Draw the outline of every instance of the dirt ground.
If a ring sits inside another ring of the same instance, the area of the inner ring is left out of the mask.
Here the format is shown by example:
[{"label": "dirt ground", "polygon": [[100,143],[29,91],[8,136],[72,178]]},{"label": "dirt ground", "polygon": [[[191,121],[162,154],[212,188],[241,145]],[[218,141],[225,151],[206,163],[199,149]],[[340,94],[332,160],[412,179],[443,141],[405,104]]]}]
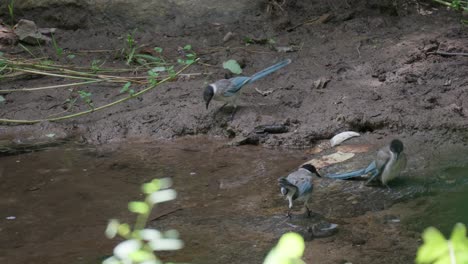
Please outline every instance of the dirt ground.
[{"label": "dirt ground", "polygon": [[[177,48],[190,43],[200,58],[200,64],[191,66],[186,73],[204,73],[165,84],[134,100],[78,118],[59,122],[45,122],[33,125],[0,125],[0,139],[20,141],[40,139],[53,132],[58,138],[77,137],[81,143],[101,144],[137,140],[145,141],[176,138],[191,135],[206,135],[272,147],[297,148],[311,147],[341,131],[352,130],[366,134],[373,142],[394,137],[415,138],[429,146],[468,142],[468,112],[468,57],[442,56],[433,52],[468,52],[468,30],[459,22],[460,16],[456,13],[426,2],[382,1],[357,0],[320,3],[313,1],[287,1],[281,8],[264,4],[240,17],[238,23],[220,24],[214,17],[202,17],[192,24],[169,24],[165,29],[151,27],[152,21],[142,24],[127,23],[121,16],[95,14],[84,16],[80,9],[63,7],[66,20],[48,19],[42,10],[24,10],[21,14],[35,21],[42,27],[57,27],[56,40],[67,53],[77,55],[73,60],[57,57],[52,46],[30,47],[35,54],[43,54],[64,63],[89,66],[93,60],[105,61],[104,67],[123,67],[124,61],[116,54],[124,45],[125,35],[136,28],[136,41],[148,47],[163,47],[166,59],[177,59]],[[375,263],[383,253],[388,257],[384,263],[411,263],[419,241],[419,232],[404,230],[391,221],[393,216],[422,208],[418,201],[404,207],[389,208],[398,198],[388,196],[383,203],[371,204],[352,215],[348,207],[334,214],[315,202],[315,208],[322,208],[321,214],[333,219],[348,218],[337,222],[345,228],[336,236],[310,242],[312,250],[306,252],[306,262],[329,263]],[[252,74],[282,59],[291,58],[292,64],[243,90],[239,109],[232,121],[229,109],[218,110],[220,103],[213,103],[207,111],[201,94],[207,83],[230,75],[222,68],[222,62],[232,58],[242,63],[244,74]],[[44,92],[3,94],[7,102],[0,104],[0,118],[17,119],[32,119],[43,118],[63,111],[62,106],[71,93],[66,90],[48,90]],[[68,83],[63,78],[33,78],[26,79],[0,80],[0,90]],[[118,98],[119,87],[108,85],[87,85],[86,90],[92,91],[94,104],[102,105]],[[194,228],[184,223],[193,208],[178,212],[174,218],[163,218],[160,224],[177,223],[180,214],[180,232]],[[287,132],[251,136],[257,126],[273,124],[286,126]],[[277,234],[264,237],[253,259],[258,263],[277,238]],[[250,217],[257,209],[246,204],[246,213],[225,224],[241,230],[242,217]],[[245,37],[253,39],[274,39],[274,44],[244,44]],[[220,220],[200,217],[199,224],[210,230]],[[8,56],[29,56],[23,49],[16,47],[5,51]],[[296,47],[294,52],[277,52],[274,47]],[[266,199],[274,195],[268,192],[252,199]],[[250,219],[254,223],[267,221],[269,210],[264,218]],[[316,87],[317,80],[329,80],[324,87]],[[230,40],[223,42],[223,37],[229,32],[235,33]],[[206,248],[202,242],[198,247],[213,255],[214,250]],[[367,196],[367,192],[360,190],[354,199]],[[240,241],[253,238],[235,233]],[[272,92],[264,96],[254,89]],[[82,105],[73,110],[85,110],[87,106]],[[196,188],[191,186],[191,195],[196,195]],[[254,229],[256,235],[268,233]],[[247,246],[239,242],[239,250]],[[328,195],[319,192],[320,198]],[[377,191],[371,195],[383,195]]]},{"label": "dirt ground", "polygon": [[[61,62],[79,65],[90,65],[92,60],[99,59],[106,67],[123,66],[123,58],[116,58],[116,51],[124,46],[126,34],[137,28],[135,36],[138,43],[151,47],[158,46],[164,48],[163,56],[176,59],[178,47],[191,44],[200,57],[202,64],[191,67],[186,73],[205,73],[209,75],[186,78],[162,86],[135,100],[73,120],[24,126],[1,126],[2,134],[17,134],[22,131],[36,137],[43,136],[44,131],[51,131],[62,137],[79,134],[89,143],[103,143],[132,137],[154,139],[200,134],[235,138],[240,141],[260,125],[281,124],[287,127],[287,133],[261,136],[257,141],[269,146],[303,147],[313,145],[317,140],[329,138],[337,132],[350,129],[355,131],[378,133],[384,135],[425,133],[430,141],[461,141],[466,140],[467,114],[468,61],[466,57],[432,55],[433,51],[467,52],[468,31],[459,23],[460,15],[425,3],[419,6],[405,2],[396,7],[389,2],[356,1],[350,5],[342,1],[340,6],[302,1],[286,1],[286,5],[268,12],[264,5],[240,18],[238,24],[217,24],[210,16],[191,25],[169,26],[163,31],[155,31],[146,24],[127,29],[118,19],[108,15],[85,20],[76,18],[82,15],[77,9],[63,10],[74,24],[60,27],[60,21],[47,18],[42,10],[25,10],[22,16],[36,19],[41,27],[58,27],[57,42],[69,54],[77,54],[75,59],[58,58]],[[239,109],[231,122],[229,109],[217,110],[221,105],[215,103],[206,111],[202,98],[202,91],[206,84],[227,76],[220,64],[231,57],[244,64],[244,74],[251,74],[287,57],[294,61],[287,67],[244,89]],[[6,103],[1,105],[0,118],[28,119],[43,118],[64,111],[61,107],[70,94],[67,90],[49,90],[33,93],[12,93],[4,95]],[[101,105],[119,97],[115,86],[101,85],[88,85],[85,89],[92,92],[95,105]],[[0,88],[21,88],[69,82],[59,78],[35,78],[26,80],[2,81]],[[275,51],[268,45],[256,44],[245,46],[244,37],[255,39],[273,39],[276,47],[297,46],[298,51],[285,53]],[[57,58],[53,46],[37,48],[31,47],[31,51]],[[330,80],[324,88],[316,88],[314,84],[319,79]],[[235,34],[231,40],[223,43],[223,37],[230,31]],[[21,56],[29,56],[24,50],[18,47],[9,52],[19,52]],[[273,92],[264,96],[253,89]]]}]

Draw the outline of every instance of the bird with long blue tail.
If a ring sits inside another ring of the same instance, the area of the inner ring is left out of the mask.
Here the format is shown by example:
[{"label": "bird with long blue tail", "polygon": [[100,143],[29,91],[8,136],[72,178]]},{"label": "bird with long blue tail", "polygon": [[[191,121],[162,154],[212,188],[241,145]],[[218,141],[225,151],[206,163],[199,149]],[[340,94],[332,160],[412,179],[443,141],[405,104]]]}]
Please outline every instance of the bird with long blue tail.
[{"label": "bird with long blue tail", "polygon": [[237,99],[242,89],[245,85],[250,84],[286,66],[291,63],[291,59],[287,59],[271,66],[261,71],[256,73],[249,77],[245,76],[241,76],[235,77],[228,79],[222,79],[208,85],[204,90],[203,94],[203,98],[206,104],[207,109],[212,99],[216,101],[221,101],[226,103],[222,107],[230,103],[237,110]]},{"label": "bird with long blue tail", "polygon": [[330,174],[326,176],[327,178],[340,179],[350,179],[370,174],[370,178],[367,180],[366,185],[374,181],[379,181],[383,185],[388,187],[387,183],[399,176],[406,166],[407,160],[405,153],[403,153],[404,147],[402,141],[395,139],[390,142],[390,144],[383,147],[378,151],[375,159],[365,168],[349,172],[337,174]]},{"label": "bird with long blue tail", "polygon": [[308,203],[313,190],[313,175],[321,177],[314,165],[309,164],[305,164],[295,171],[291,173],[286,177],[282,177],[278,180],[280,187],[281,194],[286,197],[289,203],[289,209],[286,216],[290,217],[292,215],[290,213],[293,206],[293,201],[304,201],[304,206],[307,210],[307,214],[310,218],[311,214]]}]

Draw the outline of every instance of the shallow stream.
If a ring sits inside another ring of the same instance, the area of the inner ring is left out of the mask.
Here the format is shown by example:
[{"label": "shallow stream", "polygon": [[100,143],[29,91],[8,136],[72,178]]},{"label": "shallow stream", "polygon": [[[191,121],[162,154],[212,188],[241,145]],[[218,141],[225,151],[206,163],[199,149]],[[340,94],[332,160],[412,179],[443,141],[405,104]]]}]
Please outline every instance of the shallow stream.
[{"label": "shallow stream", "polygon": [[[457,221],[468,224],[468,167],[460,154],[452,161],[446,159],[424,176],[409,175],[408,179],[397,181],[390,189],[364,186],[362,181],[337,181],[316,178],[316,189],[312,198],[313,218],[306,218],[298,204],[290,220],[285,217],[287,203],[279,195],[277,180],[313,156],[306,150],[269,149],[251,146],[228,147],[222,142],[215,142],[202,138],[188,139],[157,143],[114,144],[101,147],[67,144],[29,153],[0,157],[0,263],[61,263],[99,263],[103,257],[110,254],[118,240],[109,240],[103,235],[108,219],[116,218],[133,223],[135,217],[125,209],[128,201],[142,199],[138,186],[154,178],[173,177],[178,198],[155,209],[149,226],[161,229],[178,229],[187,247],[177,252],[165,252],[160,255],[166,261],[201,263],[260,263],[281,234],[287,231],[301,232],[308,240],[305,259],[309,263],[338,263],[343,260],[358,263],[373,263],[382,255],[392,264],[412,260],[419,242],[420,233],[426,226],[435,225],[447,233]],[[313,239],[307,230],[317,220],[339,224],[339,232],[331,237]],[[419,170],[410,168],[407,174],[413,174]]]}]

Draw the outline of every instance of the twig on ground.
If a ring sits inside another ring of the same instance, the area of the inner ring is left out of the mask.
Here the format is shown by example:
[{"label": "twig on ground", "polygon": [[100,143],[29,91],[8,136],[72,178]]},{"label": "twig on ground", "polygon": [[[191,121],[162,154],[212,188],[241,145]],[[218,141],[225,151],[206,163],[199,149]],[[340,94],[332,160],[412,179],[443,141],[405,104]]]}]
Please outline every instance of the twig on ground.
[{"label": "twig on ground", "polygon": [[437,51],[433,52],[429,52],[426,54],[433,54],[445,56],[468,56],[468,53],[461,53],[463,52],[457,53],[453,53],[440,51]]},{"label": "twig on ground", "polygon": [[[99,107],[94,108],[84,111],[64,116],[54,118],[50,118],[31,120],[26,120],[4,119],[0,119],[0,123],[13,124],[33,124],[42,122],[47,121],[58,121],[72,118],[77,117],[94,112],[111,107],[118,104],[126,101],[130,99],[135,98],[153,89],[161,84],[169,81],[176,77],[193,64],[184,65],[185,66],[173,75],[169,76],[162,80],[156,83],[150,85],[144,89],[140,91],[128,96],[107,104]],[[194,63],[199,60],[198,59],[194,61]]]},{"label": "twig on ground", "polygon": [[273,91],[273,90],[262,91],[257,88],[255,88],[255,92],[256,91],[263,96],[266,96],[274,92]]}]

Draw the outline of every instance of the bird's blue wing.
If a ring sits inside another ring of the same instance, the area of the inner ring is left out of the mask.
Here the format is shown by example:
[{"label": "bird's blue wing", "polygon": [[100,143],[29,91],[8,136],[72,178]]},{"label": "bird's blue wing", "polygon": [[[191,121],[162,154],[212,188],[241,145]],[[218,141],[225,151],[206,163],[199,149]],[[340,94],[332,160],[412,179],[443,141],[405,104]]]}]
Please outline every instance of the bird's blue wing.
[{"label": "bird's blue wing", "polygon": [[326,176],[327,178],[340,179],[348,179],[362,176],[363,175],[370,173],[375,173],[377,170],[375,160],[368,165],[368,167],[358,170],[340,174],[330,174]]},{"label": "bird's blue wing", "polygon": [[243,86],[249,81],[250,77],[240,76],[238,77],[236,77],[229,79],[230,83],[229,87],[225,90],[223,95],[228,97],[231,96],[235,95],[238,91],[240,91]]},{"label": "bird's blue wing", "polygon": [[297,185],[299,192],[300,195],[307,194],[307,193],[311,193],[313,187],[311,182],[306,180],[305,180],[303,181],[302,181]]},{"label": "bird's blue wing", "polygon": [[376,162],[374,161],[372,161],[369,165],[364,171],[364,174],[366,174],[370,173],[374,171],[376,171],[377,167],[376,169]]}]

